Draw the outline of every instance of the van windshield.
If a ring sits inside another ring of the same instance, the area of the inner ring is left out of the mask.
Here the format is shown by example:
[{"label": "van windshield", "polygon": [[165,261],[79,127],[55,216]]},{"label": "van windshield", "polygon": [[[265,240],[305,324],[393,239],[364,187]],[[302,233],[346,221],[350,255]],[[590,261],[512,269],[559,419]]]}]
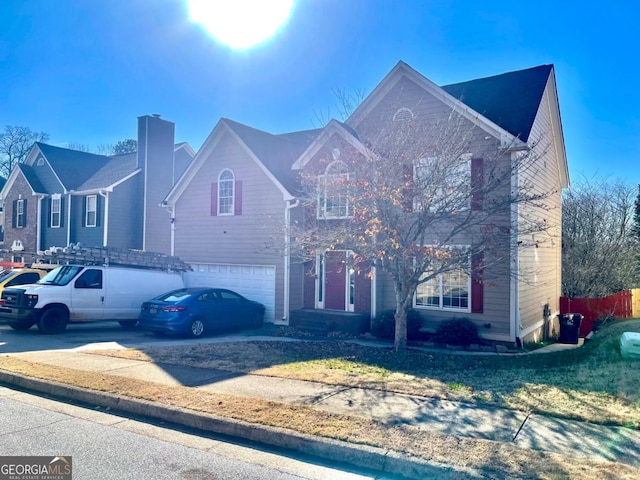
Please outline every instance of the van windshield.
[{"label": "van windshield", "polygon": [[68,284],[84,267],[78,266],[61,266],[51,271],[47,275],[37,282],[38,284],[55,285],[60,285],[60,286]]}]

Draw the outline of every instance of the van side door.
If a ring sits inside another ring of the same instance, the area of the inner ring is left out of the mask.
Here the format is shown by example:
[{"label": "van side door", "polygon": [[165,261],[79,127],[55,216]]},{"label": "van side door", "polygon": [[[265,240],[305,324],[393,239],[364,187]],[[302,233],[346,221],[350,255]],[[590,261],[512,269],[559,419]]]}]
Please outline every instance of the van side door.
[{"label": "van side door", "polygon": [[100,269],[87,267],[78,278],[74,280],[71,292],[71,312],[70,319],[76,321],[85,321],[100,320],[104,318],[104,310],[105,288],[103,271]]}]

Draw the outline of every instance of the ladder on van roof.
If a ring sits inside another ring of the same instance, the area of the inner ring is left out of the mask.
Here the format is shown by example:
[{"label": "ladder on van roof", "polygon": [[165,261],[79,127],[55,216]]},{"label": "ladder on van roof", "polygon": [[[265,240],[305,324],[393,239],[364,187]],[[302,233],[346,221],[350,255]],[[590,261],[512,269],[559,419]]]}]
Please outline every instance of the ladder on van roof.
[{"label": "ladder on van roof", "polygon": [[[118,266],[180,272],[192,270],[190,266],[177,257],[159,253],[131,249],[129,250],[110,247],[96,247],[73,244],[67,247],[54,247],[37,253],[19,252],[25,264],[32,263],[32,268],[46,268],[45,265],[54,265],[66,264],[87,265]],[[18,253],[3,250],[1,256],[14,255]],[[25,261],[30,258],[30,262]]]}]

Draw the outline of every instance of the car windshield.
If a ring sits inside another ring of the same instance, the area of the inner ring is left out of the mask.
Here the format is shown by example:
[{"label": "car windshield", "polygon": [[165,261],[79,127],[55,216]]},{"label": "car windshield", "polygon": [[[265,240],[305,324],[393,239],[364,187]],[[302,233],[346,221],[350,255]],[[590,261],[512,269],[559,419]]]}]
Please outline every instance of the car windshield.
[{"label": "car windshield", "polygon": [[78,266],[70,266],[62,266],[55,269],[48,273],[47,275],[37,282],[38,284],[53,285],[60,285],[60,286],[68,284],[84,267]]}]

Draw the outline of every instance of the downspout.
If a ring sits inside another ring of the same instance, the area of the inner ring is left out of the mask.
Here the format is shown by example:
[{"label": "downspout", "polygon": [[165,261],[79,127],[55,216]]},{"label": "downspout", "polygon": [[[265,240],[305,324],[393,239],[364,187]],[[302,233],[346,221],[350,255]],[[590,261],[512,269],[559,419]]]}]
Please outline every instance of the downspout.
[{"label": "downspout", "polygon": [[173,256],[175,255],[175,206],[169,206],[166,201],[160,204],[161,207],[165,209],[170,216],[170,255]]},{"label": "downspout", "polygon": [[108,191],[99,191],[98,194],[105,199],[104,212],[104,217],[103,226],[104,224],[103,233],[103,247],[107,247],[108,243],[108,226],[109,200]]},{"label": "downspout", "polygon": [[285,236],[284,265],[284,290],[283,321],[289,322],[290,306],[290,237],[289,233],[290,225],[290,211],[299,205],[299,201],[297,198],[292,204],[292,200],[288,200],[285,209]]}]

